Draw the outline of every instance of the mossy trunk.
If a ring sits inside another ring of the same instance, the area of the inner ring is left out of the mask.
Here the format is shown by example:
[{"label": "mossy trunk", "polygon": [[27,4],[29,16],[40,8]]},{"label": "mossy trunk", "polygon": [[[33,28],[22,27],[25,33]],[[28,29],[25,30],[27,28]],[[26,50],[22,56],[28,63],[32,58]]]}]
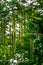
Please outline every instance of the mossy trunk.
[{"label": "mossy trunk", "polygon": [[[23,19],[19,19],[19,27],[20,25],[19,29],[20,27],[19,34],[19,42],[22,47],[23,45],[23,21],[21,20]],[[22,18],[21,13],[20,14],[21,17]]]},{"label": "mossy trunk", "polygon": [[34,57],[34,44],[32,39],[30,39],[30,62],[33,63],[34,59],[33,61]]},{"label": "mossy trunk", "polygon": [[11,31],[12,33],[10,38],[11,44],[11,49],[10,47],[11,53],[11,57],[13,57],[13,59],[16,51],[16,43],[15,38],[16,40],[15,32],[16,34],[15,27],[15,17],[13,12],[11,15],[11,19],[12,25],[11,27],[15,30]]}]

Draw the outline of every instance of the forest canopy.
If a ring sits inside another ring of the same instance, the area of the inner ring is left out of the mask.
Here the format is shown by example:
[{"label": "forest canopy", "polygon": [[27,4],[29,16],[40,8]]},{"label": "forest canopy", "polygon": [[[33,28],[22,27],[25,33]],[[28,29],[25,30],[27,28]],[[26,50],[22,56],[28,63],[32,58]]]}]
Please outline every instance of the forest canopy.
[{"label": "forest canopy", "polygon": [[43,65],[43,0],[0,0],[0,65]]}]

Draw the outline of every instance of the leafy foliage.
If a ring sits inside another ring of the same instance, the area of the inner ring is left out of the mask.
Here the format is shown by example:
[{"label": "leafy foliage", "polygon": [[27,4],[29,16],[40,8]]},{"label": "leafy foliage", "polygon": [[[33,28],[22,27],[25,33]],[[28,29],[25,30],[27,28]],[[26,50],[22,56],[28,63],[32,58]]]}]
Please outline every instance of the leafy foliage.
[{"label": "leafy foliage", "polygon": [[[1,64],[6,65],[15,65],[13,64],[21,65],[19,64],[24,65],[43,65],[43,0],[38,0],[34,2],[35,1],[30,2],[30,4],[27,3],[27,0],[26,1],[24,0],[18,1],[20,0],[16,1],[18,0],[10,0],[12,1],[8,0],[10,1],[6,0],[2,0],[1,2],[0,0],[0,64],[3,65]],[[27,5],[28,6],[25,5],[26,3]]]}]

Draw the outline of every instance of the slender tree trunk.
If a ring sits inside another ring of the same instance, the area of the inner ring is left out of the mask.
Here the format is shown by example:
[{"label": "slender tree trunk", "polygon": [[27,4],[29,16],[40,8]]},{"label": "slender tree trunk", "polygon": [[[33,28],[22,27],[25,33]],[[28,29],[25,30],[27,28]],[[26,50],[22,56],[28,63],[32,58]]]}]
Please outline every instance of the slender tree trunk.
[{"label": "slender tree trunk", "polygon": [[2,33],[3,31],[2,36],[2,41],[5,46],[5,20],[3,18],[2,23],[2,27],[1,25],[2,29]]},{"label": "slender tree trunk", "polygon": [[32,39],[30,39],[30,62],[33,63],[34,55],[34,44]]},{"label": "slender tree trunk", "polygon": [[[23,23],[21,22],[23,22],[21,18],[19,21],[20,30],[19,31],[19,42],[22,47],[23,45]],[[20,15],[21,17],[21,12]]]},{"label": "slender tree trunk", "polygon": [[11,15],[11,16],[12,28],[15,30],[10,32],[12,32],[11,38],[12,36],[11,41],[11,46],[12,44],[11,50],[11,54],[13,58],[14,58],[14,57],[16,50],[16,43],[15,38],[16,40],[15,32],[16,34],[15,27],[15,17],[13,12]]}]

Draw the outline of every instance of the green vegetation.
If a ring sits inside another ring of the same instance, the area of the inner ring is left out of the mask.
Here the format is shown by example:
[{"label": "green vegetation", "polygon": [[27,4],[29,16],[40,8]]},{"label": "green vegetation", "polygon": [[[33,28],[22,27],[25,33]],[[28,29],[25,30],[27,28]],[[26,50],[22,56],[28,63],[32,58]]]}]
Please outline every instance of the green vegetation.
[{"label": "green vegetation", "polygon": [[17,0],[1,0],[0,3],[0,65],[43,65],[43,0],[36,0],[38,1],[34,0],[36,1],[32,0],[30,3],[28,0],[19,0],[21,1]]}]

